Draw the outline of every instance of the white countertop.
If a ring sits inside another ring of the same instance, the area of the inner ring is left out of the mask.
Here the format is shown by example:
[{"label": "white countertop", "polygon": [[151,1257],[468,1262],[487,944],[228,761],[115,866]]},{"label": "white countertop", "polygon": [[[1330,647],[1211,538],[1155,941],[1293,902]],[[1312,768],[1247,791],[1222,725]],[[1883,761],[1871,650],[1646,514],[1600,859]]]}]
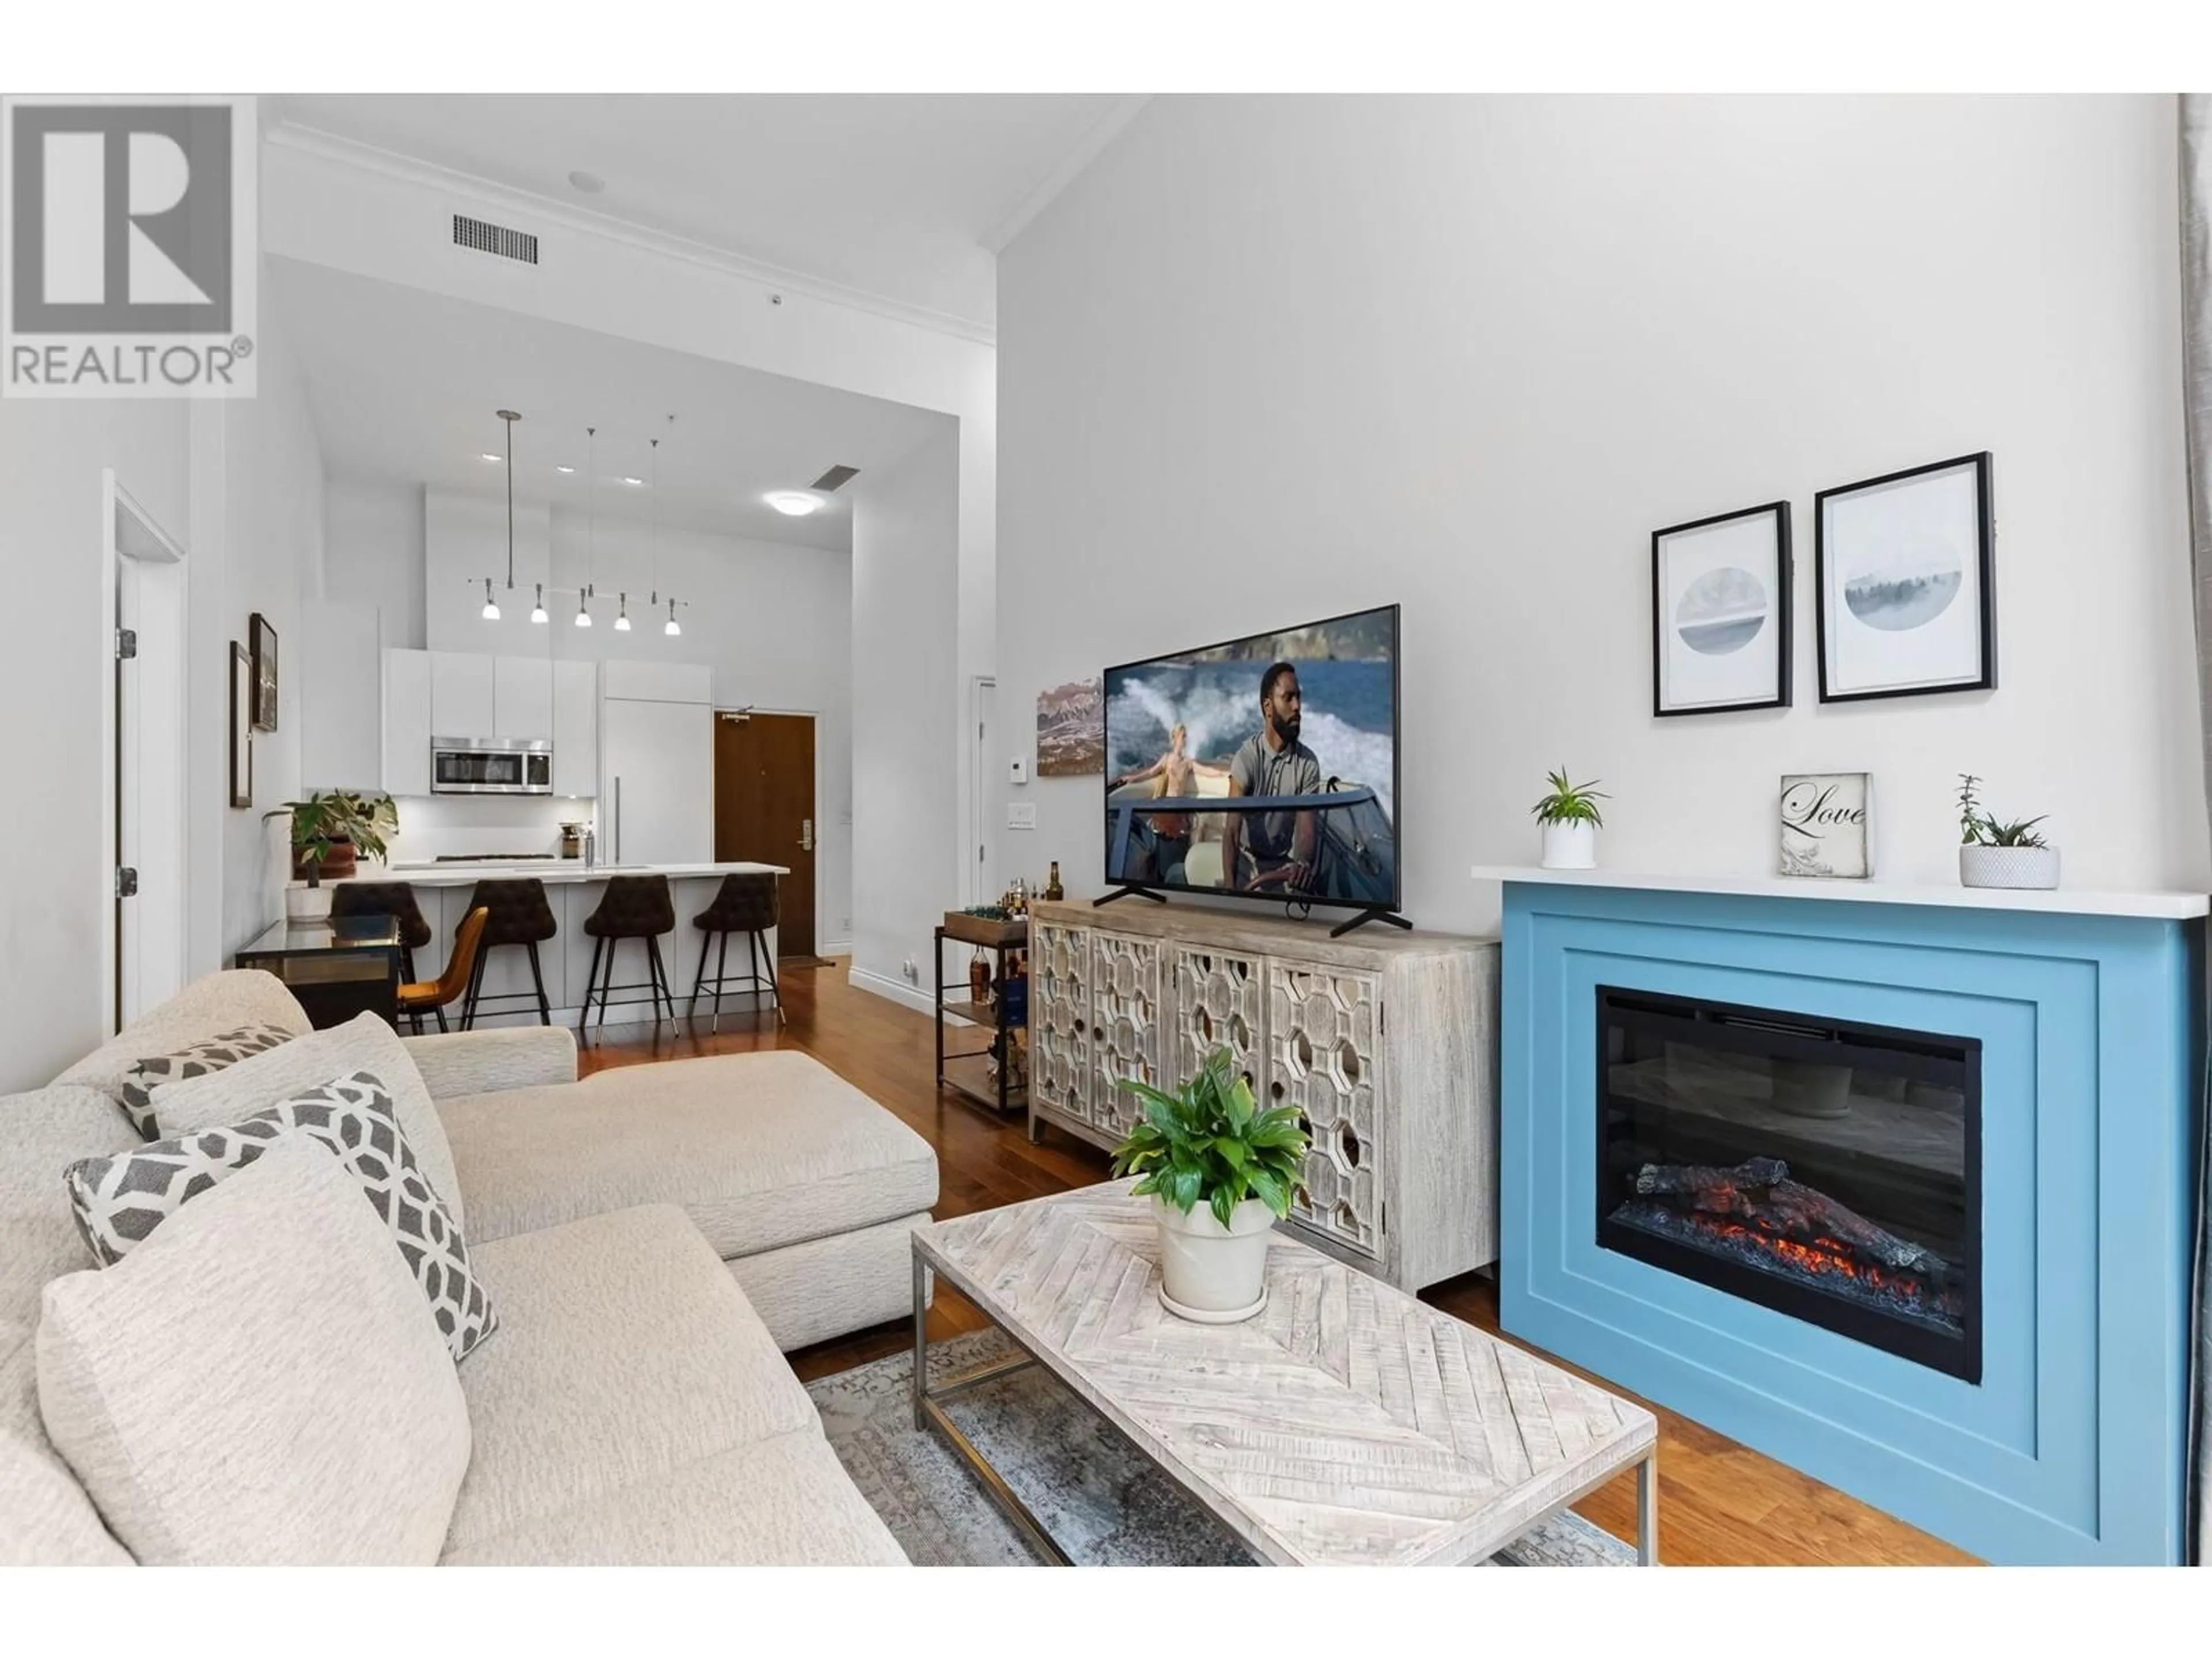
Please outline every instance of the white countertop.
[{"label": "white countertop", "polygon": [[428,887],[465,885],[483,879],[534,878],[550,885],[603,881],[615,876],[662,875],[672,879],[712,878],[738,873],[782,875],[789,873],[787,867],[748,861],[681,864],[586,866],[580,858],[514,862],[453,862],[360,867],[352,881],[396,881]]},{"label": "white countertop", "polygon": [[1850,902],[2180,920],[2205,916],[2212,902],[2206,893],[2181,890],[2027,890],[1978,889],[1935,882],[1917,883],[1810,878],[1705,876],[1620,872],[1609,869],[1556,870],[1534,866],[1477,865],[1471,871],[1475,880]]}]

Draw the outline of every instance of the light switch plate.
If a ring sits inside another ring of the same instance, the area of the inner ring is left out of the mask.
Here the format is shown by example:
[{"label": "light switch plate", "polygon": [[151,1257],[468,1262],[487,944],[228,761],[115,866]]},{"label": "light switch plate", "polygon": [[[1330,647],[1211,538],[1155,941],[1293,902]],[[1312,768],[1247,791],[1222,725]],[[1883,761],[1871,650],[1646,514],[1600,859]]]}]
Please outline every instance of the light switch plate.
[{"label": "light switch plate", "polygon": [[1036,808],[1035,803],[1008,804],[1007,824],[1010,829],[1023,830],[1035,830],[1036,823]]},{"label": "light switch plate", "polygon": [[1020,756],[1011,758],[1009,774],[1011,782],[1015,785],[1025,785],[1029,780],[1027,760]]}]

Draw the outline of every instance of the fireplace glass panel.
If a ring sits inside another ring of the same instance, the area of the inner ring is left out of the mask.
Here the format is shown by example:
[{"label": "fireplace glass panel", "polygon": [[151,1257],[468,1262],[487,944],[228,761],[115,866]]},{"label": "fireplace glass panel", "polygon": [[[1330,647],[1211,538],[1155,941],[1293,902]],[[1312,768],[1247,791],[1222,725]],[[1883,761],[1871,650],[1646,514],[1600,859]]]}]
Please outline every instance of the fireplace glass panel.
[{"label": "fireplace glass panel", "polygon": [[1599,988],[1597,1242],[1603,1246],[1974,1382],[1980,1376],[1979,1042],[1835,1022],[1814,1017],[1603,988]]}]

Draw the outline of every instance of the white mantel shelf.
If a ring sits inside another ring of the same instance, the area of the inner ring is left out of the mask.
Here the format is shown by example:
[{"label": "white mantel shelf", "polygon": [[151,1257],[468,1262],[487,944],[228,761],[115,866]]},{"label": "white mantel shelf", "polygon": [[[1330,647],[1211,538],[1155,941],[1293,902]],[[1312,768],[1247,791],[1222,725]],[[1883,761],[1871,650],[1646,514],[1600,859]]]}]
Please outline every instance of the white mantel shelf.
[{"label": "white mantel shelf", "polygon": [[1476,866],[1471,870],[1474,880],[1781,898],[2180,920],[2206,916],[2212,902],[2206,893],[2175,890],[2012,890],[1968,888],[1954,884],[1766,876],[1742,877],[1642,873],[1610,870],[1553,870],[1538,866]]}]

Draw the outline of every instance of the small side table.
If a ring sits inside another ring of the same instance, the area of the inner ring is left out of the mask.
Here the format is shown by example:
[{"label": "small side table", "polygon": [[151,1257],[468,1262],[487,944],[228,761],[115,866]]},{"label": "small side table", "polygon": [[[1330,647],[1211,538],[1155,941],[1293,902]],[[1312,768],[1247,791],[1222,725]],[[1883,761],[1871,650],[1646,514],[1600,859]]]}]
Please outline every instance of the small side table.
[{"label": "small side table", "polygon": [[[1027,1109],[1028,1089],[1008,1087],[1008,1064],[1014,1041],[1013,1033],[1026,1025],[1026,1007],[1012,1010],[1006,992],[1008,953],[1028,947],[1027,920],[999,921],[957,911],[945,913],[943,924],[934,930],[935,961],[934,985],[937,1085],[1000,1113]],[[948,939],[994,952],[994,979],[1001,990],[993,1004],[978,1003],[963,997],[947,1001],[943,951]],[[948,1054],[945,1043],[947,1015],[991,1031],[994,1040],[988,1048]],[[994,1052],[1000,1059],[994,1078],[990,1058]]]},{"label": "small side table", "polygon": [[364,1012],[374,1012],[396,1027],[402,941],[399,920],[387,915],[362,915],[308,921],[280,921],[234,954],[234,967],[269,970],[287,985],[317,1030],[343,1024]]}]

